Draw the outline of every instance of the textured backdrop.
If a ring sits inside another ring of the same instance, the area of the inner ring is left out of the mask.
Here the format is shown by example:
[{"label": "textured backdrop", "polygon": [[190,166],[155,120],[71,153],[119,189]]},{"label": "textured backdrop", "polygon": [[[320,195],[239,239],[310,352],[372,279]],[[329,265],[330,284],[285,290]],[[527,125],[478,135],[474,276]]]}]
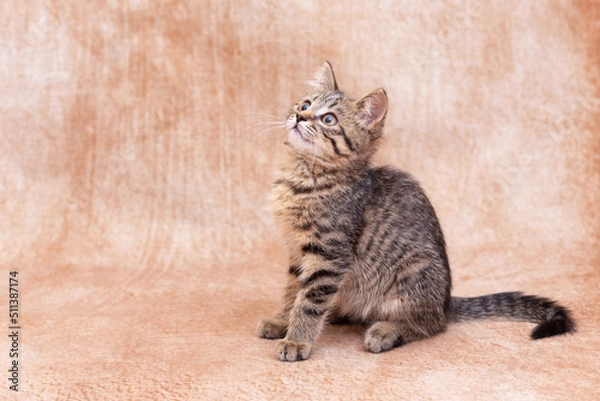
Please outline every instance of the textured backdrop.
[{"label": "textured backdrop", "polygon": [[[8,271],[19,271],[19,395],[26,400],[165,399],[593,399],[600,396],[599,292],[600,278],[600,5],[594,1],[477,1],[300,1],[165,0],[157,1],[5,0],[0,7],[0,257],[2,292],[0,331],[0,399],[15,395],[9,389]],[[407,169],[421,181],[439,214],[449,246],[456,295],[475,295],[504,290],[522,290],[556,298],[572,308],[580,328],[575,335],[532,342],[527,338],[531,324],[475,323],[452,326],[445,334],[377,356],[363,349],[360,327],[327,327],[309,361],[287,365],[275,360],[274,343],[255,337],[256,322],[279,308],[287,260],[266,208],[267,193],[282,154],[285,135],[274,123],[284,120],[288,107],[304,90],[305,82],[325,59],[333,63],[341,88],[356,98],[381,85],[391,98],[385,141],[375,161]]]}]

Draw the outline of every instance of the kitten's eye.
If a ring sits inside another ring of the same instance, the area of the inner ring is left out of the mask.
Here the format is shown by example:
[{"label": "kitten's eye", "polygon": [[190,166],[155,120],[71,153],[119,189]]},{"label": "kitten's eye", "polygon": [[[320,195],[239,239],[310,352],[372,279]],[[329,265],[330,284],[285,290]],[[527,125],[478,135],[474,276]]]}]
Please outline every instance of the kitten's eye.
[{"label": "kitten's eye", "polygon": [[332,126],[336,125],[338,121],[336,117],[333,114],[329,113],[321,117],[321,121],[326,125],[328,126]]},{"label": "kitten's eye", "polygon": [[303,111],[307,110],[310,106],[311,105],[310,101],[306,101],[300,106],[300,110]]}]

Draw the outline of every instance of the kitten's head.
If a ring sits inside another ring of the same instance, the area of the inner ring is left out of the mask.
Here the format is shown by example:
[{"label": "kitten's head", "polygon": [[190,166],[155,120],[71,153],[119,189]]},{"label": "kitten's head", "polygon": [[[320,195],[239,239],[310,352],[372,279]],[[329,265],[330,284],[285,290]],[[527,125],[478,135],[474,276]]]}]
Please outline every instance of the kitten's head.
[{"label": "kitten's head", "polygon": [[376,89],[358,100],[351,99],[338,89],[332,67],[327,61],[317,73],[311,84],[310,92],[297,102],[290,111],[286,124],[288,131],[288,143],[295,153],[308,161],[340,166],[351,164],[357,160],[368,160],[375,151],[382,133],[388,102],[384,89]]}]

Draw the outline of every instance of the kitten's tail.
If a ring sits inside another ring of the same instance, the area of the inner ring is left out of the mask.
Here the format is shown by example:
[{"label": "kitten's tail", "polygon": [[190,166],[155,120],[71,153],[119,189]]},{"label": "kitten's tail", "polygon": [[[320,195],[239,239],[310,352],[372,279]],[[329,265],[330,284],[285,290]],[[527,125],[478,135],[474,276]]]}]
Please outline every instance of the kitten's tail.
[{"label": "kitten's tail", "polygon": [[462,321],[480,319],[497,319],[538,323],[531,335],[532,339],[537,339],[569,333],[575,331],[575,323],[568,309],[549,299],[535,296],[525,295],[519,292],[506,292],[469,298],[452,297],[450,307],[450,319],[456,321]]}]

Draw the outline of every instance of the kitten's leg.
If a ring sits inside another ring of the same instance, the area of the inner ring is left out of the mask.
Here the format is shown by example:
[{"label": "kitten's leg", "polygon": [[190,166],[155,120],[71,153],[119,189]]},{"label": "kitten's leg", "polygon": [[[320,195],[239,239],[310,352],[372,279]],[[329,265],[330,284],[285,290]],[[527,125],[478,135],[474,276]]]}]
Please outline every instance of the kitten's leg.
[{"label": "kitten's leg", "polygon": [[312,349],[312,345],[322,330],[333,297],[337,291],[340,283],[341,273],[336,266],[312,255],[310,258],[306,258],[303,265],[305,268],[300,281],[301,288],[296,297],[294,305],[291,311],[288,330],[284,339],[279,342],[277,349],[279,359],[283,361],[295,361],[304,360],[308,358]]},{"label": "kitten's leg", "polygon": [[261,320],[258,324],[258,336],[263,338],[274,339],[285,337],[288,327],[290,313],[294,305],[294,301],[301,288],[298,279],[300,271],[297,265],[290,265],[288,276],[288,282],[283,299],[283,310],[275,316]]},{"label": "kitten's leg", "polygon": [[445,266],[434,258],[423,257],[419,258],[413,257],[410,264],[405,265],[398,273],[394,283],[388,290],[385,295],[386,300],[380,305],[377,315],[373,318],[378,320],[369,327],[365,335],[365,345],[368,350],[375,353],[381,352],[410,342],[427,338],[444,331],[446,327],[446,310],[450,297],[449,274]]},{"label": "kitten's leg", "polygon": [[300,274],[299,266],[291,263],[288,273],[288,282],[285,293],[283,310],[275,316],[261,320],[258,326],[258,336],[262,338],[271,339],[280,339],[286,336],[288,326],[290,313],[294,305],[294,302],[297,295],[301,288],[298,278]]}]

